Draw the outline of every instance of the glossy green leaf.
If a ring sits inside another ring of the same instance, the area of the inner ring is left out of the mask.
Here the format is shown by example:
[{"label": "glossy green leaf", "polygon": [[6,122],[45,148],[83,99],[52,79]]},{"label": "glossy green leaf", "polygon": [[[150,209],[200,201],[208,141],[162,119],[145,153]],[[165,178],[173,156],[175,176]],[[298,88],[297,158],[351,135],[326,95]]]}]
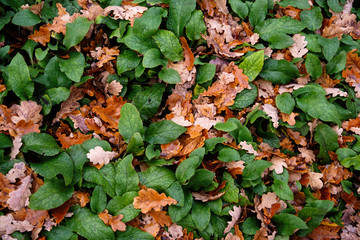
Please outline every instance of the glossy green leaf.
[{"label": "glossy green leaf", "polygon": [[272,222],[276,225],[278,232],[280,235],[289,236],[293,234],[296,229],[307,229],[306,223],[300,218],[294,215],[286,213],[280,213],[279,215],[275,215],[272,219]]},{"label": "glossy green leaf", "polygon": [[164,59],[162,54],[159,49],[153,48],[151,49],[149,49],[145,54],[143,58],[142,65],[143,67],[148,68],[153,68],[159,66],[166,66],[168,61],[165,59]]},{"label": "glossy green leaf", "polygon": [[225,186],[220,192],[225,192],[225,193],[221,198],[225,201],[229,203],[237,203],[239,199],[239,188],[235,185],[235,181],[234,179],[228,172],[224,172],[223,174],[222,181],[226,181]]},{"label": "glossy green leaf", "polygon": [[116,186],[115,177],[116,173],[114,168],[112,164],[108,164],[104,166],[100,169],[100,170],[92,166],[85,166],[84,168],[83,175],[83,179],[86,181],[97,184],[102,186],[104,190],[109,196],[114,197],[116,193],[115,190],[115,184]]},{"label": "glossy green leaf", "polygon": [[228,107],[233,110],[242,110],[242,109],[251,105],[255,102],[258,95],[258,90],[256,86],[254,84],[250,83],[249,86],[250,84],[251,89],[245,89],[241,91],[241,92],[237,94],[234,100],[234,104],[232,106]]},{"label": "glossy green leaf", "polygon": [[340,72],[345,68],[346,63],[347,59],[347,55],[345,51],[342,51],[337,55],[330,61],[329,62],[326,66],[326,71],[328,74],[332,74]]},{"label": "glossy green leaf", "polygon": [[270,36],[269,41],[270,42],[269,47],[273,49],[282,49],[290,47],[294,42],[294,41],[289,35],[281,33],[279,34],[275,33]]},{"label": "glossy green leaf", "polygon": [[82,76],[84,71],[85,65],[85,59],[83,54],[78,52],[72,52],[69,54],[71,58],[67,59],[59,59],[59,66],[61,71],[65,73],[66,76],[70,79],[75,82],[80,82]]},{"label": "glossy green leaf", "polygon": [[148,240],[153,240],[154,238],[152,235],[135,227],[129,226],[127,226],[126,229],[127,230],[123,232],[119,231],[116,232],[116,239],[119,240],[131,240],[135,239]]},{"label": "glossy green leaf", "polygon": [[306,0],[284,0],[280,2],[279,1],[279,5],[283,7],[291,6],[299,9],[310,9],[311,7],[308,1]]},{"label": "glossy green leaf", "polygon": [[324,56],[327,61],[331,61],[336,54],[340,45],[340,42],[337,37],[333,38],[326,38],[319,36],[318,38],[318,42],[321,46],[322,48],[322,52]]},{"label": "glossy green leaf", "polygon": [[258,76],[262,69],[264,64],[264,51],[262,50],[260,50],[245,58],[245,59],[239,66],[239,68],[243,69],[245,75],[248,76],[249,80],[249,82],[252,82]]},{"label": "glossy green leaf", "polygon": [[249,15],[249,19],[251,26],[255,27],[265,20],[268,8],[268,0],[255,0],[255,1],[252,5]]},{"label": "glossy green leaf", "polygon": [[117,58],[117,71],[119,75],[127,71],[133,70],[134,68],[138,66],[141,61],[141,59],[136,52],[129,50],[125,50],[124,52],[120,54]]},{"label": "glossy green leaf", "polygon": [[266,80],[270,80],[272,83],[277,84],[286,84],[290,82],[293,78],[296,78],[300,76],[298,68],[293,64],[285,60],[281,60],[269,59],[265,61],[262,71],[260,72],[260,76]]},{"label": "glossy green leaf", "polygon": [[165,167],[163,167],[153,166],[149,168],[144,172],[140,172],[138,173],[140,181],[140,184],[144,185],[148,188],[152,188],[156,190],[157,191],[165,191],[172,183],[176,181],[175,175],[173,171]]},{"label": "glossy green leaf", "polygon": [[214,78],[216,71],[216,65],[209,63],[205,63],[205,64],[200,66],[197,71],[196,74],[196,82],[200,84],[202,84],[212,80]]},{"label": "glossy green leaf", "polygon": [[71,23],[67,23],[66,26],[66,32],[65,37],[63,41],[64,46],[68,49],[73,46],[81,42],[89,30],[90,27],[93,22],[88,20],[84,17],[78,17]]},{"label": "glossy green leaf", "polygon": [[286,92],[285,93],[277,95],[275,99],[276,103],[276,107],[282,112],[290,115],[293,111],[295,106],[295,101],[292,97],[290,93]]},{"label": "glossy green leaf", "polygon": [[44,133],[39,133],[33,132],[23,136],[22,139],[23,144],[21,148],[22,151],[26,153],[29,151],[31,151],[44,156],[53,156],[59,153],[60,148],[56,141],[55,140],[51,135]]},{"label": "glossy green leaf", "polygon": [[[167,22],[167,28],[174,33],[176,37],[179,37],[183,35],[183,30],[188,20],[190,19],[192,11],[195,9],[196,5],[196,0],[170,0],[169,9],[169,16]],[[177,60],[172,60],[175,61]]]},{"label": "glossy green leaf", "polygon": [[129,103],[127,103],[122,106],[121,111],[121,115],[118,126],[120,134],[122,135],[125,141],[129,142],[134,133],[138,132],[142,135],[144,134],[143,123],[140,117],[140,115],[138,111],[135,106]]},{"label": "glossy green leaf", "polygon": [[241,18],[243,19],[247,17],[249,13],[249,9],[246,3],[245,3],[241,0],[229,0],[230,5],[232,10]]},{"label": "glossy green leaf", "polygon": [[218,161],[219,160],[224,162],[228,162],[237,161],[241,159],[240,156],[239,152],[235,149],[231,148],[227,147],[229,148],[224,148],[219,151]]},{"label": "glossy green leaf", "polygon": [[133,157],[134,156],[130,154],[121,160],[117,160],[119,161],[116,167],[115,183],[115,187],[116,195],[120,196],[127,192],[131,191],[135,191],[139,190],[139,178],[135,170],[132,165]]},{"label": "glossy green leaf", "polygon": [[280,199],[285,200],[293,201],[294,197],[293,193],[288,184],[289,183],[276,179],[275,179],[271,187],[272,189]]},{"label": "glossy green leaf", "polygon": [[19,53],[15,55],[15,56],[11,61],[9,65],[7,70],[8,80],[6,83],[14,92],[21,100],[27,100],[31,98],[33,94],[34,90],[34,84],[31,79],[30,76],[29,69],[27,65],[23,56]]},{"label": "glossy green leaf", "polygon": [[194,157],[190,157],[181,162],[176,169],[175,174],[176,177],[180,183],[183,183],[190,179],[195,173],[195,170],[198,168],[202,161],[203,160],[196,156],[192,156]]},{"label": "glossy green leaf", "polygon": [[243,179],[248,180],[254,180],[260,178],[263,171],[273,165],[272,163],[264,160],[258,160],[250,163],[244,168],[242,176],[243,176]]},{"label": "glossy green leaf", "polygon": [[[165,30],[159,30],[153,37],[160,50],[164,55],[166,57],[170,60],[173,61],[178,61],[183,59],[183,50],[180,44],[178,39],[174,34],[173,32]],[[180,0],[183,2],[186,2],[184,1]]]},{"label": "glossy green leaf", "polygon": [[194,201],[191,213],[192,218],[198,230],[201,231],[205,230],[208,225],[210,221],[211,216],[210,207],[200,203],[201,202]]},{"label": "glossy green leaf", "polygon": [[156,84],[151,87],[148,87],[143,89],[137,93],[133,100],[133,104],[138,110],[140,114],[141,120],[145,120],[153,116],[158,110],[160,104],[162,100],[163,93],[165,90],[165,86],[162,84]]},{"label": "glossy green leaf", "polygon": [[203,14],[201,10],[196,10],[192,12],[191,16],[186,25],[186,35],[189,40],[197,40],[201,38],[201,33],[205,33],[207,29],[204,22],[204,18]]},{"label": "glossy green leaf", "polygon": [[93,212],[97,214],[101,213],[105,208],[107,203],[107,199],[106,194],[102,186],[101,185],[97,185],[94,189],[91,196],[90,201],[90,207]]},{"label": "glossy green leaf", "polygon": [[138,192],[130,191],[132,192],[127,192],[125,193],[121,196],[116,196],[109,201],[106,207],[110,214],[114,215],[112,216],[117,216],[117,215],[121,214],[125,217],[121,220],[124,222],[127,222],[133,219],[137,216],[138,216],[141,211],[140,209],[135,209],[133,205],[134,198],[138,196]]},{"label": "glossy green leaf", "polygon": [[63,180],[55,178],[45,181],[44,185],[39,188],[35,193],[30,196],[29,208],[36,210],[48,210],[59,206],[69,199],[70,199],[73,194],[74,188],[71,186],[65,186]]},{"label": "glossy green leaf", "polygon": [[306,55],[305,66],[307,71],[310,75],[312,77],[315,79],[319,78],[321,76],[322,72],[322,68],[321,63],[319,59],[316,55],[309,53]]},{"label": "glossy green leaf", "polygon": [[158,75],[161,80],[170,84],[176,84],[181,82],[181,79],[179,73],[175,69],[169,68],[163,68],[159,73]]},{"label": "glossy green leaf", "polygon": [[312,31],[316,31],[318,29],[322,26],[323,17],[321,12],[321,8],[319,7],[313,7],[312,9],[306,10],[301,11],[300,15],[301,21],[302,22],[305,24],[308,29]]},{"label": "glossy green leaf", "polygon": [[150,124],[149,128],[146,130],[145,137],[146,135],[145,140],[150,143],[153,144],[166,144],[171,142],[178,138],[179,136],[187,130],[186,128],[179,125],[169,120],[162,120],[162,121]]}]

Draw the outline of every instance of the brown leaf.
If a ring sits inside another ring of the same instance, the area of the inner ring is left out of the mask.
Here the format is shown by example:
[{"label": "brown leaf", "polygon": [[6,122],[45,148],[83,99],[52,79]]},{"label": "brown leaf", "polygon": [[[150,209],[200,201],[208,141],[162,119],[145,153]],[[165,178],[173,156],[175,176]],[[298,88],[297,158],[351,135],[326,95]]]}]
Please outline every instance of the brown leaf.
[{"label": "brown leaf", "polygon": [[297,145],[300,145],[305,147],[307,145],[306,138],[303,136],[301,136],[300,132],[296,132],[290,129],[286,129],[287,132],[289,136],[292,140],[294,140]]},{"label": "brown leaf", "polygon": [[55,222],[58,224],[64,219],[66,214],[67,214],[69,209],[71,205],[71,200],[68,200],[60,206],[56,208],[51,210],[51,215],[55,218]]},{"label": "brown leaf", "polygon": [[290,126],[294,126],[296,123],[295,117],[299,115],[300,114],[296,113],[293,112],[289,115],[285,113],[280,113],[281,118],[283,122],[287,122]]},{"label": "brown leaf", "polygon": [[165,214],[168,212],[164,211],[159,211],[151,210],[151,211],[147,213],[160,225],[163,227],[166,225],[166,226],[170,226],[172,223],[171,217],[168,215]]},{"label": "brown leaf", "polygon": [[39,30],[35,30],[33,34],[28,37],[29,39],[41,44],[41,45],[46,46],[46,44],[50,42],[50,38],[51,36],[49,28],[46,26],[41,26],[40,25]]},{"label": "brown leaf", "polygon": [[88,202],[90,202],[90,198],[89,200],[90,194],[87,192],[79,191],[75,191],[74,194],[76,198],[80,200],[80,205],[81,207],[85,207]]},{"label": "brown leaf", "polygon": [[194,56],[190,48],[189,47],[187,42],[185,38],[184,37],[180,37],[180,39],[181,45],[184,51],[184,55],[185,59],[184,64],[187,68],[188,72],[189,70],[190,72],[194,65]]},{"label": "brown leaf", "polygon": [[273,164],[274,165],[270,166],[269,170],[275,170],[276,173],[279,174],[283,173],[283,168],[285,167],[286,169],[287,165],[285,161],[286,160],[282,158],[277,156],[273,156],[271,160],[271,164],[272,162]]},{"label": "brown leaf", "polygon": [[260,154],[256,151],[255,150],[251,144],[249,144],[245,141],[241,141],[239,144],[241,147],[241,149],[246,150],[248,153],[253,154],[256,156],[257,156]]},{"label": "brown leaf", "polygon": [[306,46],[308,42],[306,41],[305,40],[305,36],[303,36],[299,34],[295,34],[292,38],[294,40],[294,44],[290,47],[289,48],[290,53],[291,53],[294,58],[302,58],[308,51],[308,49],[306,47]]},{"label": "brown leaf", "polygon": [[92,111],[98,115],[103,121],[109,123],[110,127],[113,129],[118,129],[118,125],[120,117],[120,111],[122,106],[126,103],[121,96],[118,97],[114,95],[112,96],[106,100],[106,107],[105,107],[101,104],[92,107]]},{"label": "brown leaf", "polygon": [[28,9],[33,13],[37,15],[39,15],[40,14],[44,4],[44,1],[43,1],[38,4],[29,6],[28,4],[24,5],[21,6],[21,9]]},{"label": "brown leaf", "polygon": [[270,104],[265,104],[260,108],[270,117],[274,127],[277,128],[279,125],[279,119],[278,112],[277,108],[273,106]]},{"label": "brown leaf", "polygon": [[203,202],[206,202],[216,200],[223,196],[226,192],[224,191],[225,192],[220,192],[215,194],[202,192],[192,192],[192,196],[193,196],[195,200],[199,200]]},{"label": "brown leaf", "polygon": [[82,89],[78,88],[73,85],[70,89],[70,94],[68,98],[68,99],[61,103],[61,107],[59,112],[56,115],[52,122],[52,124],[53,124],[59,121],[60,119],[65,117],[74,110],[80,106],[81,105],[77,102],[80,100],[84,97],[84,93],[83,93]]},{"label": "brown leaf", "polygon": [[10,234],[16,231],[24,232],[27,231],[31,231],[33,230],[35,226],[31,224],[26,220],[23,221],[19,221],[15,220],[12,214],[8,214],[6,215],[0,216],[0,235],[6,234]]},{"label": "brown leaf", "polygon": [[107,16],[111,13],[112,13],[114,19],[116,20],[121,19],[125,20],[129,20],[131,24],[131,26],[133,26],[135,18],[137,18],[141,17],[143,12],[145,12],[148,8],[140,6],[136,6],[124,5],[122,6],[109,6],[104,9],[104,15]]},{"label": "brown leaf", "polygon": [[241,213],[241,207],[239,206],[234,206],[233,210],[230,210],[229,213],[232,218],[232,220],[227,222],[229,223],[228,224],[224,231],[224,234],[228,233],[235,225],[237,221],[240,217]]},{"label": "brown leaf", "polygon": [[10,169],[6,175],[6,177],[10,182],[11,183],[15,183],[16,181],[16,179],[21,179],[25,177],[26,175],[26,173],[25,173],[27,169],[25,163],[23,162],[18,162],[20,163],[15,163],[12,169]]},{"label": "brown leaf", "polygon": [[122,214],[116,215],[118,216],[113,216],[109,214],[108,215],[108,210],[105,209],[103,212],[98,214],[99,217],[106,225],[111,226],[111,227],[114,232],[119,231],[124,231],[126,230],[126,226],[124,222],[120,221],[123,219],[123,215]]},{"label": "brown leaf", "polygon": [[180,142],[178,139],[174,141],[167,144],[161,144],[161,152],[160,157],[166,159],[170,159],[180,154],[180,152],[183,147],[180,143]]},{"label": "brown leaf", "polygon": [[30,191],[32,179],[30,175],[28,176],[23,178],[21,182],[21,186],[20,184],[17,189],[9,193],[9,199],[7,200],[8,208],[14,211],[18,211],[28,205],[29,198],[31,194],[31,191]]},{"label": "brown leaf", "polygon": [[305,186],[309,186],[309,184],[311,188],[315,190],[317,189],[321,189],[323,186],[323,181],[322,183],[321,179],[323,176],[323,174],[321,173],[312,172],[308,172],[309,176],[309,183]]},{"label": "brown leaf", "polygon": [[311,239],[318,240],[339,239],[340,239],[340,236],[338,235],[338,231],[342,228],[340,226],[334,227],[327,226],[323,226],[321,225],[313,230],[310,234],[306,235]]},{"label": "brown leaf", "polygon": [[160,194],[156,191],[153,189],[141,189],[139,192],[139,196],[134,198],[133,204],[136,209],[141,209],[142,214],[143,213],[147,213],[151,211],[153,209],[156,211],[160,211],[162,207],[168,205],[175,204],[178,202],[174,199],[166,196],[165,193]]}]

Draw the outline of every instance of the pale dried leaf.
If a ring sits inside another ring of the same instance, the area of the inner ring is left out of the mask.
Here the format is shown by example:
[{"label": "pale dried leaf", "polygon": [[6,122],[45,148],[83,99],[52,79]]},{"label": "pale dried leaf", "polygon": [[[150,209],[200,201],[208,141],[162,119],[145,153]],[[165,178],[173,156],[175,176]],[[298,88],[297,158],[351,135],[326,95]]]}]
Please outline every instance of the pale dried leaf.
[{"label": "pale dried leaf", "polygon": [[239,206],[234,206],[233,210],[230,210],[229,213],[232,218],[231,221],[228,221],[228,224],[224,231],[224,234],[228,233],[235,225],[237,221],[240,217],[241,213],[241,207]]},{"label": "pale dried leaf", "polygon": [[325,88],[326,94],[327,95],[331,95],[333,97],[339,96],[343,97],[347,97],[348,96],[347,92],[345,92],[337,88]]},{"label": "pale dried leaf", "polygon": [[305,85],[293,83],[290,84],[285,85],[281,85],[279,89],[279,94],[281,94],[287,92],[291,93],[295,90],[296,90],[305,86]]},{"label": "pale dried leaf", "polygon": [[245,141],[241,141],[239,144],[242,148],[242,149],[247,151],[248,153],[253,154],[256,156],[257,156],[260,154],[256,151],[255,150],[251,144],[249,144]]},{"label": "pale dried leaf", "polygon": [[9,193],[10,198],[6,201],[9,206],[9,210],[10,209],[14,211],[18,211],[27,206],[29,199],[30,194],[31,196],[31,191],[30,191],[32,179],[30,175],[22,179],[22,181],[21,185],[19,185],[17,189]]},{"label": "pale dried leaf", "polygon": [[221,192],[214,195],[208,193],[202,192],[192,192],[192,196],[193,196],[195,200],[199,200],[203,202],[211,201],[214,200],[218,199],[226,193],[227,192]]},{"label": "pale dried leaf", "polygon": [[238,235],[233,235],[231,232],[227,234],[224,240],[241,240],[240,237],[236,236]]},{"label": "pale dried leaf", "polygon": [[205,129],[209,130],[212,127],[217,123],[219,122],[223,122],[224,120],[222,118],[218,118],[214,120],[209,119],[209,118],[204,117],[201,117],[197,118],[194,122],[194,126],[198,125]]},{"label": "pale dried leaf", "polygon": [[179,225],[178,225],[175,223],[174,223],[168,228],[168,232],[170,236],[171,237],[175,239],[179,239],[179,238],[183,237],[183,228]]},{"label": "pale dried leaf", "polygon": [[108,92],[113,95],[119,95],[122,90],[123,86],[118,82],[115,80],[114,80],[106,85],[108,86],[106,87]]},{"label": "pale dried leaf", "polygon": [[16,181],[16,179],[20,179],[26,176],[25,172],[27,168],[24,162],[18,162],[20,163],[15,163],[12,169],[11,168],[7,174],[6,173],[6,178],[9,179],[10,183],[15,183]]},{"label": "pale dried leaf", "polygon": [[237,161],[227,162],[224,162],[224,165],[227,167],[225,168],[231,169],[240,168],[242,171],[245,167],[245,162],[241,160]]},{"label": "pale dried leaf", "polygon": [[317,189],[321,189],[323,187],[323,183],[321,179],[323,175],[322,173],[310,172],[308,172],[309,176],[309,183],[308,182],[307,186],[310,185],[311,188],[315,190]]},{"label": "pale dried leaf", "polygon": [[305,36],[303,36],[299,34],[296,34],[292,37],[294,41],[294,44],[290,47],[289,48],[290,53],[291,53],[294,58],[300,58],[304,56],[308,51],[308,50],[306,47],[306,46],[308,42],[306,41],[305,40]]},{"label": "pale dried leaf", "polygon": [[355,134],[360,135],[360,127],[351,127],[350,130],[355,133]]},{"label": "pale dried leaf", "polygon": [[278,109],[270,104],[264,104],[261,109],[270,117],[274,127],[277,128],[279,126],[279,122]]},{"label": "pale dried leaf", "polygon": [[259,79],[261,80],[256,80],[255,83],[257,84],[258,88],[258,96],[261,97],[265,98],[265,99],[270,97],[274,97],[275,95],[273,86],[271,81],[267,80]]},{"label": "pale dried leaf", "polygon": [[264,55],[270,57],[271,57],[273,50],[269,47],[268,47],[264,49]]},{"label": "pale dried leaf", "polygon": [[269,192],[267,193],[262,195],[261,202],[262,203],[258,206],[258,210],[263,210],[261,209],[267,208],[271,209],[272,205],[279,202],[278,199],[278,198],[275,192]]},{"label": "pale dried leaf", "polygon": [[193,125],[190,121],[186,120],[185,120],[184,116],[176,116],[174,117],[170,120],[181,126],[188,127]]},{"label": "pale dried leaf", "polygon": [[22,145],[21,136],[17,135],[13,140],[13,146],[11,147],[11,151],[10,155],[11,159],[15,159],[18,154],[20,153],[20,149]]},{"label": "pale dried leaf", "polygon": [[24,232],[27,231],[32,231],[35,227],[26,220],[22,221],[18,221],[14,220],[14,218],[12,214],[8,214],[4,216],[0,216],[0,235],[7,234],[11,234],[16,231]]},{"label": "pale dried leaf", "polygon": [[43,118],[43,117],[40,113],[42,109],[42,106],[31,100],[27,100],[29,101],[22,101],[19,106],[16,104],[12,105],[10,109],[11,109],[13,113],[17,115],[18,116],[12,116],[11,118],[12,122],[16,124],[21,120],[29,121],[32,120],[35,124],[40,123]]},{"label": "pale dried leaf", "polygon": [[305,162],[307,163],[311,163],[315,161],[315,155],[312,150],[308,149],[304,147],[300,148],[297,149],[299,150],[301,154],[300,153],[300,157],[304,158]]},{"label": "pale dried leaf", "polygon": [[254,45],[258,42],[259,38],[259,34],[258,33],[254,33],[250,38],[250,41],[251,45]]},{"label": "pale dried leaf", "polygon": [[116,20],[120,19],[124,20],[128,20],[133,19],[136,17],[140,17],[142,15],[138,15],[146,11],[147,9],[146,7],[138,6],[125,5],[121,6],[109,6],[104,9],[104,15],[106,16],[110,14],[111,13],[111,11],[114,16],[113,18]]},{"label": "pale dried leaf", "polygon": [[276,173],[279,174],[283,173],[283,169],[284,167],[287,168],[287,163],[286,165],[285,159],[282,158],[278,156],[273,156],[271,160],[271,161],[273,164],[274,165],[270,166],[269,170],[275,170]]},{"label": "pale dried leaf", "polygon": [[101,165],[105,164],[105,165],[109,163],[117,154],[116,152],[109,151],[105,151],[102,147],[98,146],[97,145],[94,149],[90,149],[89,153],[87,153],[87,157],[90,161],[92,163],[96,165],[97,164]]}]

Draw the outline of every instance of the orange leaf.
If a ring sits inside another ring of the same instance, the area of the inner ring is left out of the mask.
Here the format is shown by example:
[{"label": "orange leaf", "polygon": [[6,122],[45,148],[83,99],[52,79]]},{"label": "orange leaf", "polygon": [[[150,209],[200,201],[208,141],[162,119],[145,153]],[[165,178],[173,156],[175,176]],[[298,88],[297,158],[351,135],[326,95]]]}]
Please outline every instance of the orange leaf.
[{"label": "orange leaf", "polygon": [[153,209],[156,211],[160,211],[162,207],[167,205],[176,204],[177,202],[176,200],[170,197],[167,197],[164,193],[160,194],[156,191],[153,189],[147,189],[145,190],[143,189],[139,191],[139,196],[134,198],[134,200],[133,204],[136,209],[141,209],[142,214],[143,213],[147,213],[151,211]]},{"label": "orange leaf", "polygon": [[120,221],[123,219],[123,215],[121,214],[117,216],[113,216],[109,214],[108,215],[108,210],[105,209],[103,212],[98,214],[99,217],[106,225],[111,226],[111,227],[114,232],[119,231],[124,231],[126,230],[126,226],[124,222]]},{"label": "orange leaf", "polygon": [[2,84],[0,84],[0,93],[6,90],[6,86]]},{"label": "orange leaf", "polygon": [[38,31],[36,29],[33,34],[28,37],[29,39],[41,44],[41,45],[46,46],[47,43],[50,42],[50,31],[47,26],[41,26]]},{"label": "orange leaf", "polygon": [[77,191],[75,193],[76,199],[77,197],[80,201],[80,203],[81,207],[85,207],[88,202],[90,202],[89,196],[91,195],[87,192]]},{"label": "orange leaf", "polygon": [[180,37],[180,41],[183,49],[184,50],[183,54],[184,54],[185,59],[184,63],[187,68],[188,72],[189,71],[193,68],[194,62],[194,56],[190,48],[189,47],[187,42],[185,38],[184,37]]},{"label": "orange leaf", "polygon": [[66,214],[67,214],[71,204],[71,201],[69,200],[65,202],[65,203],[58,207],[52,210],[51,211],[51,215],[55,218],[55,222],[58,224],[63,220]]},{"label": "orange leaf", "polygon": [[148,214],[159,224],[163,227],[166,225],[166,226],[170,226],[172,223],[171,217],[165,214],[168,212],[164,211],[159,211],[151,210]]}]

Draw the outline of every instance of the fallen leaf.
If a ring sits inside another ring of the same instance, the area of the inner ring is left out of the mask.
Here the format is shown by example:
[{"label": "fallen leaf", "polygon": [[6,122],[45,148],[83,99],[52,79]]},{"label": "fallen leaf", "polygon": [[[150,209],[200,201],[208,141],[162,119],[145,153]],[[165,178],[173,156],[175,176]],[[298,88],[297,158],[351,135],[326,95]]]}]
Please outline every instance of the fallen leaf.
[{"label": "fallen leaf", "polygon": [[244,151],[245,149],[248,153],[253,154],[256,156],[257,156],[260,154],[256,151],[255,151],[252,145],[247,143],[246,141],[241,141],[239,144]]},{"label": "fallen leaf", "polygon": [[215,194],[202,192],[192,192],[192,196],[193,196],[195,200],[199,200],[203,202],[213,201],[214,200],[218,199],[223,196],[226,192],[224,191],[225,192],[220,192]]},{"label": "fallen leaf", "polygon": [[15,183],[16,181],[16,179],[21,179],[25,177],[26,176],[25,171],[27,170],[26,166],[24,162],[18,162],[20,163],[15,163],[12,169],[10,169],[6,175],[6,177],[10,182],[11,183]]},{"label": "fallen leaf", "polygon": [[76,198],[80,200],[80,205],[81,207],[85,207],[87,203],[91,202],[90,201],[90,198],[89,200],[90,194],[87,192],[79,191],[75,191],[74,194]]},{"label": "fallen leaf", "polygon": [[16,221],[11,213],[6,215],[0,216],[0,233],[1,235],[6,233],[7,234],[11,234],[16,231],[18,231],[23,232],[28,231],[28,232],[33,230],[35,226],[34,226],[27,221],[28,220],[20,221]]},{"label": "fallen leaf", "polygon": [[164,227],[166,224],[166,226],[170,226],[172,223],[171,217],[169,215],[165,215],[168,213],[165,211],[155,211],[154,209],[147,213],[148,214],[161,226]]},{"label": "fallen leaf", "polygon": [[240,218],[241,214],[241,207],[239,206],[234,206],[233,210],[230,210],[229,213],[232,219],[230,220],[232,221],[228,221],[228,224],[224,231],[224,234],[228,233],[235,225],[238,219]]},{"label": "fallen leaf", "polygon": [[160,211],[162,206],[163,207],[167,205],[175,204],[178,202],[174,199],[166,196],[165,193],[160,194],[156,191],[153,189],[148,188],[150,189],[143,190],[145,189],[141,189],[139,192],[139,196],[134,198],[133,204],[136,209],[141,209],[142,214],[143,213],[147,213],[151,211],[153,209],[156,211]]},{"label": "fallen leaf", "polygon": [[51,32],[47,26],[41,26],[40,25],[39,30],[35,30],[33,34],[28,37],[29,39],[41,44],[41,45],[46,46],[46,44],[50,42]]},{"label": "fallen leaf", "polygon": [[308,50],[306,47],[306,46],[308,42],[306,41],[305,40],[305,36],[303,36],[299,34],[295,34],[292,38],[294,40],[294,44],[288,48],[293,57],[296,58],[300,58],[304,56],[308,51]]},{"label": "fallen leaf", "polygon": [[184,51],[184,55],[185,59],[184,64],[187,68],[188,71],[191,71],[192,67],[193,69],[194,61],[194,56],[185,38],[184,37],[180,37],[180,39],[181,45]]},{"label": "fallen leaf", "polygon": [[120,83],[115,80],[113,80],[113,81],[109,83],[106,87],[107,91],[111,94],[116,96],[119,95],[123,88],[123,87]]},{"label": "fallen leaf", "polygon": [[119,231],[124,231],[126,230],[126,226],[124,222],[120,221],[123,219],[123,215],[122,214],[116,215],[118,216],[113,216],[109,214],[108,215],[108,210],[105,209],[103,212],[98,214],[99,217],[106,225],[111,226],[111,227],[114,232]]},{"label": "fallen leaf", "polygon": [[274,164],[271,166],[270,166],[269,170],[273,171],[274,169],[276,173],[279,174],[283,173],[283,168],[285,167],[286,169],[287,165],[285,161],[286,160],[282,158],[277,156],[273,156],[271,160],[271,164],[272,163]]},{"label": "fallen leaf", "polygon": [[309,176],[309,183],[305,185],[308,186],[310,185],[311,188],[315,190],[317,189],[321,189],[323,186],[324,185],[321,179],[323,176],[323,174],[321,173],[312,172],[308,172]]},{"label": "fallen leaf", "polygon": [[9,206],[8,208],[14,211],[18,211],[27,206],[29,202],[29,198],[31,194],[31,191],[30,191],[32,179],[30,175],[25,177],[24,177],[21,182],[21,186],[20,184],[17,189],[9,193],[9,197],[11,197],[6,201]]},{"label": "fallen leaf", "polygon": [[300,132],[296,132],[290,129],[286,129],[287,132],[289,136],[292,140],[294,140],[297,145],[300,145],[304,147],[307,145],[306,138],[303,136],[301,136]]},{"label": "fallen leaf", "polygon": [[270,104],[265,104],[260,108],[270,117],[274,127],[277,128],[278,128],[279,124],[279,119],[278,112],[277,108],[273,106]]},{"label": "fallen leaf", "polygon": [[95,165],[97,164],[101,165],[105,165],[109,163],[117,154],[116,152],[109,151],[105,151],[102,147],[98,146],[97,145],[94,149],[90,149],[89,153],[87,153],[87,157],[90,161],[92,163]]}]

